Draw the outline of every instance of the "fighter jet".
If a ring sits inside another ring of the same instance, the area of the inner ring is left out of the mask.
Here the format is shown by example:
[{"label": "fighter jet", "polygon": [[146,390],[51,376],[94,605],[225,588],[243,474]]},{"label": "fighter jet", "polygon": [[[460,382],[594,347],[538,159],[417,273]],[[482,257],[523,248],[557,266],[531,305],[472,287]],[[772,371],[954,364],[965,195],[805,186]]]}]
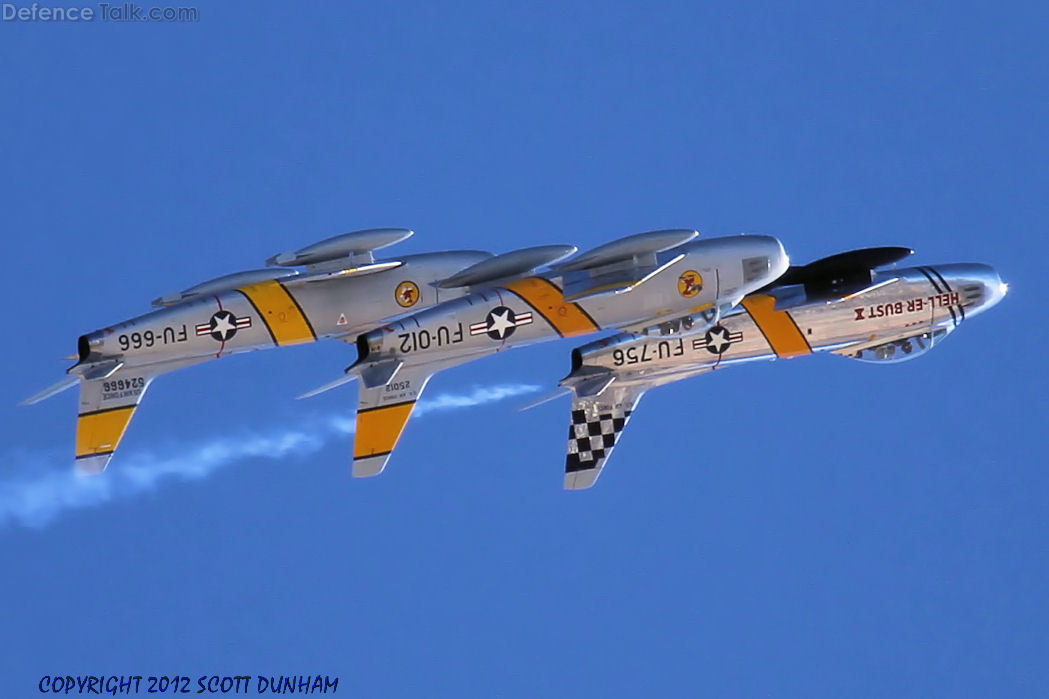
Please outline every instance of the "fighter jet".
[{"label": "fighter jet", "polygon": [[[268,259],[269,267],[223,276],[154,300],[154,311],[79,337],[77,363],[68,370],[66,379],[23,402],[30,405],[79,383],[80,393],[75,455],[79,469],[91,473],[101,472],[109,462],[147,388],[156,376],[187,366],[249,350],[288,346],[328,338],[354,339],[360,334],[397,316],[467,294],[459,285],[435,285],[493,256],[488,252],[465,250],[411,255],[377,261],[373,252],[410,238],[412,230],[390,228],[363,230],[341,235]],[[533,250],[533,260],[560,261],[578,250],[574,246],[548,246]]]},{"label": "fighter jet", "polygon": [[875,248],[846,252],[799,267],[792,267],[779,280],[742,300],[741,306],[704,331],[665,338],[651,338],[622,333],[579,347],[572,352],[572,372],[559,384],[573,396],[564,482],[565,489],[586,489],[595,483],[643,394],[649,389],[745,362],[829,353],[867,362],[890,364],[922,356],[967,320],[1000,302],[1008,289],[993,268],[982,264],[950,264],[875,271],[907,257],[912,251],[905,248]]},{"label": "fighter jet", "polygon": [[347,369],[348,375],[324,389],[353,377],[361,380],[355,439],[353,475],[359,477],[378,475],[384,468],[429,378],[437,371],[507,349],[552,339],[593,333],[603,329],[624,329],[630,332],[668,334],[711,326],[748,294],[767,285],[786,271],[789,261],[779,241],[769,236],[736,236],[697,241],[695,230],[668,230],[639,234],[614,241],[555,265],[549,273],[532,275],[536,263],[529,251],[516,251],[480,262],[439,283],[439,288],[469,288],[469,294],[402,317],[357,337],[358,361]]}]

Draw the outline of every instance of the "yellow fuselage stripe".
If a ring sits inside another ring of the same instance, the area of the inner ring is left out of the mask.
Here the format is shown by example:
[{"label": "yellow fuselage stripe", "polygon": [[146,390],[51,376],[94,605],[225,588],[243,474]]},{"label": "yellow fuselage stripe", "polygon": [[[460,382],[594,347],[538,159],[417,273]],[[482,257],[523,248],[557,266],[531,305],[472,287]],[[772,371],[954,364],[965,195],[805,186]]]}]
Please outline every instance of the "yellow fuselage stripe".
[{"label": "yellow fuselage stripe", "polygon": [[763,334],[778,357],[785,358],[811,354],[811,348],[794,321],[787,312],[775,310],[776,298],[766,295],[755,295],[743,299],[742,304]]},{"label": "yellow fuselage stripe", "polygon": [[384,455],[392,452],[412,412],[415,401],[408,402],[358,411],[354,449],[354,458],[366,458],[371,456]]},{"label": "yellow fuselage stripe", "polygon": [[548,280],[540,277],[530,277],[512,282],[504,287],[519,296],[539,313],[561,335],[566,337],[596,332],[601,328],[577,303],[566,302],[561,289]]},{"label": "yellow fuselage stripe", "polygon": [[284,346],[314,341],[317,337],[299,305],[283,285],[276,281],[266,281],[243,287],[239,289],[249,300],[258,312],[277,345]]},{"label": "yellow fuselage stripe", "polygon": [[76,454],[77,458],[101,454],[107,454],[115,451],[135,410],[135,405],[79,415],[77,423]]}]

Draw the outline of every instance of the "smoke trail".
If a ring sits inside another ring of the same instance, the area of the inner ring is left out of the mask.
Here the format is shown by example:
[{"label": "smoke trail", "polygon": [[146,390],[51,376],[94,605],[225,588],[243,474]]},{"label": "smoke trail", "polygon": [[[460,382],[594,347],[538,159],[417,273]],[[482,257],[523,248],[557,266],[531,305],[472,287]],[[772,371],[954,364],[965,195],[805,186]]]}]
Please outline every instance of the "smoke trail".
[{"label": "smoke trail", "polygon": [[[175,456],[160,456],[150,453],[121,453],[119,463],[99,476],[85,476],[72,469],[68,455],[54,450],[32,452],[19,449],[4,456],[1,461],[16,468],[18,472],[7,475],[0,481],[0,527],[15,523],[31,527],[45,526],[65,511],[99,505],[118,499],[130,498],[155,488],[169,480],[200,480],[219,469],[249,458],[279,459],[291,456],[301,457],[316,452],[332,439],[354,433],[355,419],[332,415],[302,423],[298,427],[259,434],[255,432],[220,437],[185,447]],[[536,391],[538,386],[522,384],[508,384],[477,388],[466,394],[441,394],[417,404],[412,416],[419,417],[435,412],[457,410],[477,406]]]}]

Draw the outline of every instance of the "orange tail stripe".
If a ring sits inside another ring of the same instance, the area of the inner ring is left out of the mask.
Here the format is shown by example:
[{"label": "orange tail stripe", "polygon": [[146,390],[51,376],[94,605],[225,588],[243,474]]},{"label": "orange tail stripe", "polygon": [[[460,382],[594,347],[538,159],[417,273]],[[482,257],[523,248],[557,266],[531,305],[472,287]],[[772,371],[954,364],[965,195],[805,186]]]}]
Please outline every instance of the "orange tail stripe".
[{"label": "orange tail stripe", "polygon": [[285,287],[276,281],[267,281],[243,287],[238,289],[247,297],[261,317],[277,345],[284,346],[314,341],[316,336],[301,308]]},{"label": "orange tail stripe", "polygon": [[778,357],[785,358],[811,354],[811,348],[794,321],[786,311],[775,311],[775,298],[767,295],[758,295],[745,298],[742,303],[765,337]]},{"label": "orange tail stripe", "polygon": [[135,405],[103,410],[83,414],[78,417],[76,443],[76,457],[78,458],[100,454],[107,454],[115,451],[126,429],[135,410]]},{"label": "orange tail stripe", "polygon": [[598,331],[600,327],[579,304],[565,301],[562,290],[548,280],[540,277],[530,277],[512,282],[504,287],[519,296],[536,310],[561,335],[566,337],[585,334]]},{"label": "orange tail stripe", "polygon": [[371,456],[383,455],[392,452],[406,424],[415,405],[415,400],[409,402],[377,407],[358,411],[355,437],[354,458],[365,458]]}]

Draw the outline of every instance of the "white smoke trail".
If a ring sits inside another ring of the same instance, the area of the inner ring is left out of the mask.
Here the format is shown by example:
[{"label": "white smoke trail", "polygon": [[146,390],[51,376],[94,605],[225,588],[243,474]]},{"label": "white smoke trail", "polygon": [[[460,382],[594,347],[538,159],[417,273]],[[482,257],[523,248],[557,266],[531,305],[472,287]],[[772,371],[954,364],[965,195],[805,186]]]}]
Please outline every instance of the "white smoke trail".
[{"label": "white smoke trail", "polygon": [[[120,453],[115,467],[98,476],[85,476],[75,471],[68,456],[53,450],[33,452],[22,450],[9,453],[0,460],[8,472],[0,481],[0,527],[15,523],[30,527],[44,526],[66,511],[100,505],[114,500],[130,498],[155,488],[169,480],[200,480],[219,469],[249,458],[281,459],[292,456],[300,457],[317,451],[333,438],[354,433],[355,419],[334,415],[302,423],[298,427],[261,433],[256,432],[218,437],[202,443],[182,448],[179,454],[161,457],[151,453]],[[538,386],[522,384],[508,384],[477,388],[466,394],[441,394],[417,404],[412,417],[419,417],[434,412],[456,410],[473,407],[536,391]]]}]

